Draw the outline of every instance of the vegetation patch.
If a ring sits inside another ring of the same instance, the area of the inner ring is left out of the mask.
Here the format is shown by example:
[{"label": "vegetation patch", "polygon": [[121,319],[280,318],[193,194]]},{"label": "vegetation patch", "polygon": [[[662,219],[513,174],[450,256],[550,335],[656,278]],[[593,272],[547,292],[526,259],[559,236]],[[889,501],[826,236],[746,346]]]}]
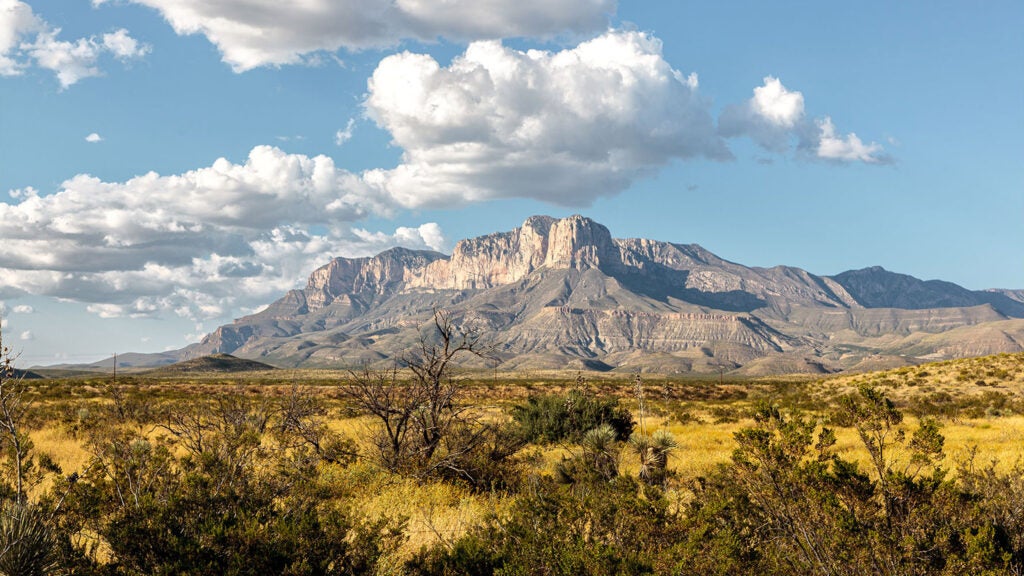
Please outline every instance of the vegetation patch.
[{"label": "vegetation patch", "polygon": [[[1024,570],[1024,468],[1020,467],[1024,428],[1017,356],[1000,356],[821,380],[676,381],[591,375],[545,380],[455,372],[460,357],[486,351],[440,316],[434,338],[424,341],[401,370],[352,373],[259,372],[242,375],[191,373],[175,377],[126,376],[30,381],[5,368],[0,374],[0,566],[3,573],[127,575],[156,574],[858,574],[872,573],[943,574],[1015,573]],[[988,387],[956,380],[962,371],[985,374]]]}]

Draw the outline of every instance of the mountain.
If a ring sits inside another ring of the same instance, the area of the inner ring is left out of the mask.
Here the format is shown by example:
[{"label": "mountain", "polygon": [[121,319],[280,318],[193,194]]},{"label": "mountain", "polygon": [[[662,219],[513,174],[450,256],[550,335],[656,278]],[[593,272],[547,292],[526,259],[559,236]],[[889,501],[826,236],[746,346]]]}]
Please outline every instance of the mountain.
[{"label": "mountain", "polygon": [[178,376],[186,374],[203,373],[234,373],[271,371],[277,368],[260,362],[236,357],[229,354],[216,354],[209,356],[204,356],[168,365],[146,373],[150,376]]},{"label": "mountain", "polygon": [[[150,368],[173,364],[181,359],[181,350],[162,353],[135,353],[119,354],[116,358],[116,366],[117,370],[128,369]],[[111,357],[88,364],[61,364],[45,366],[46,370],[65,370],[77,372],[110,372],[114,369],[115,357]]]},{"label": "mountain", "polygon": [[293,290],[261,312],[218,328],[201,342],[178,353],[184,359],[225,352],[285,366],[352,366],[391,363],[416,343],[434,308],[450,310],[458,322],[481,332],[495,343],[505,369],[563,368],[709,372],[724,369],[754,374],[788,371],[828,372],[867,366],[899,365],[937,358],[1024,350],[1024,295],[1019,291],[971,291],[944,281],[923,281],[875,267],[827,277],[790,267],[753,268],[727,261],[694,244],[676,244],[645,239],[615,239],[603,225],[581,216],[560,219],[534,215],[515,230],[457,242],[451,255],[396,248],[368,258],[336,258],[312,273],[304,290]]},{"label": "mountain", "polygon": [[451,254],[395,248],[367,258],[335,258],[311,274],[304,289],[290,291],[263,311],[220,327],[197,344],[171,354],[181,360],[216,354],[231,354],[289,367],[390,366],[417,343],[435,308],[447,309],[459,325],[476,330],[493,343],[505,369],[585,369],[672,372],[716,372],[722,369],[750,375],[786,372],[829,372],[905,365],[932,359],[1024,350],[1024,290],[971,291],[944,281],[923,281],[875,267],[822,277],[794,267],[757,268],[726,261],[695,244],[677,244],[645,239],[615,239],[606,227],[580,215],[562,219],[534,215],[515,230],[459,241]]},{"label": "mountain", "polygon": [[923,281],[911,276],[889,272],[879,266],[864,269],[844,272],[834,277],[860,304],[870,308],[887,308],[920,309],[959,307],[967,307],[989,304],[1002,314],[1019,318],[1024,317],[1024,303],[1019,292],[1007,291],[970,291],[955,284],[938,280]]}]

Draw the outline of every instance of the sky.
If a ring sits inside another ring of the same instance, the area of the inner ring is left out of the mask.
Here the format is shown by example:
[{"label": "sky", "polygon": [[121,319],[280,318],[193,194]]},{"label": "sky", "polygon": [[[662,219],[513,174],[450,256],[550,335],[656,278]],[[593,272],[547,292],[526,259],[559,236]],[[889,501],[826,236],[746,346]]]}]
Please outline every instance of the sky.
[{"label": "sky", "polygon": [[303,285],[311,271],[337,256],[366,256],[393,246],[449,251],[458,239],[514,229],[529,216],[583,214],[607,226],[614,236],[699,244],[726,259],[750,266],[790,265],[823,275],[877,265],[924,279],[944,279],[972,289],[1024,287],[1024,4],[1016,0],[896,2],[563,0],[0,0],[0,304],[4,342],[18,352],[20,366],[90,362],[116,353],[175,350]]}]

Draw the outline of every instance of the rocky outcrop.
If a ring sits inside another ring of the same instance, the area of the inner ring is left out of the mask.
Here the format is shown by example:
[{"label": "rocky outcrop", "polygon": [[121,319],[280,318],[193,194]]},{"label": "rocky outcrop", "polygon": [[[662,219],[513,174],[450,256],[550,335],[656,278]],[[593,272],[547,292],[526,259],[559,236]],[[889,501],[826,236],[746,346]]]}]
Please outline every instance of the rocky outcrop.
[{"label": "rocky outcrop", "polygon": [[450,258],[433,262],[423,270],[411,273],[409,287],[463,290],[486,289],[519,281],[542,267],[555,268],[611,268],[622,264],[619,251],[607,228],[587,218],[578,215],[560,220],[545,216],[535,216],[527,219],[521,227],[513,231],[464,240],[457,243]]},{"label": "rocky outcrop", "polygon": [[402,248],[394,248],[371,258],[336,258],[326,265],[316,270],[311,274],[304,292],[307,306],[311,310],[323,309],[340,297],[344,298],[351,295],[363,295],[376,296],[385,295],[403,287],[407,282],[411,281],[416,272],[425,268],[432,262],[445,259],[444,255],[436,252],[414,251]]},{"label": "rocky outcrop", "polygon": [[[645,370],[648,363],[663,371],[714,371],[727,368],[750,374],[793,369],[822,372],[860,366],[870,358],[906,363],[948,355],[1010,350],[1024,342],[1024,321],[1006,321],[1007,317],[1024,317],[1024,292],[1009,290],[974,292],[946,282],[925,281],[875,268],[824,277],[794,267],[752,268],[725,260],[695,244],[676,244],[646,239],[614,239],[607,228],[581,215],[562,219],[534,215],[515,230],[459,241],[450,255],[396,248],[368,258],[335,258],[311,274],[304,290],[293,290],[261,312],[217,329],[200,343],[179,352],[183,358],[224,352],[266,359],[277,365],[333,366],[392,361],[414,346],[435,307],[451,311],[460,324],[483,331],[498,347],[506,366],[514,368],[598,367],[602,369]],[[967,344],[955,335],[974,335]]]}]

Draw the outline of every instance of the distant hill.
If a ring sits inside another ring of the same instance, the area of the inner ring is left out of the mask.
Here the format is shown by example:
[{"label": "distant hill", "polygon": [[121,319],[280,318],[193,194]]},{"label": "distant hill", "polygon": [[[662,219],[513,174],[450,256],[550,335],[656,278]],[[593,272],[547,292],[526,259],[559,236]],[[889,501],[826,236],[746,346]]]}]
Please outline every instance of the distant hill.
[{"label": "distant hill", "polygon": [[188,360],[146,372],[147,376],[170,376],[183,374],[204,373],[233,373],[256,372],[276,370],[274,366],[256,361],[240,358],[227,354],[215,354]]},{"label": "distant hill", "polygon": [[[151,368],[173,364],[181,360],[180,355],[174,351],[165,353],[133,353],[119,354],[116,358],[118,370],[129,370],[144,368]],[[32,367],[48,370],[61,370],[79,373],[84,371],[91,372],[112,372],[114,365],[114,356],[99,361],[87,364],[61,364],[42,367]]]},{"label": "distant hill", "polygon": [[[771,374],[795,371],[825,373],[903,366],[932,360],[1024,350],[1024,290],[973,291],[948,282],[920,279],[874,267],[824,277],[790,266],[749,267],[725,260],[698,245],[614,238],[606,227],[580,215],[562,219],[533,215],[517,229],[459,241],[451,254],[395,248],[367,258],[334,258],[312,273],[304,289],[292,290],[260,312],[219,327],[200,342],[175,352],[152,356],[154,364],[220,354],[265,360],[282,367],[328,367],[391,366],[430,332],[433,309],[447,309],[457,324],[477,331],[494,344],[503,370],[577,369],[627,372]],[[149,360],[132,356],[139,367]]]},{"label": "distant hill", "polygon": [[14,369],[13,374],[14,379],[22,379],[29,380],[42,379],[45,377],[40,374],[33,371],[29,370]]},{"label": "distant hill", "polygon": [[908,275],[889,272],[879,266],[841,273],[832,278],[842,286],[862,305],[869,308],[929,309],[934,308],[968,307],[989,304],[997,311],[1011,317],[1024,318],[1024,303],[1011,291],[971,291],[952,283],[938,280],[923,281]]},{"label": "distant hill", "polygon": [[1014,353],[954,359],[855,375],[841,375],[830,378],[833,391],[845,389],[854,390],[861,382],[883,387],[889,398],[904,400],[910,404],[918,403],[922,397],[946,394],[946,398],[951,397],[985,396],[993,390],[1019,397],[1024,390],[1024,353]]}]

